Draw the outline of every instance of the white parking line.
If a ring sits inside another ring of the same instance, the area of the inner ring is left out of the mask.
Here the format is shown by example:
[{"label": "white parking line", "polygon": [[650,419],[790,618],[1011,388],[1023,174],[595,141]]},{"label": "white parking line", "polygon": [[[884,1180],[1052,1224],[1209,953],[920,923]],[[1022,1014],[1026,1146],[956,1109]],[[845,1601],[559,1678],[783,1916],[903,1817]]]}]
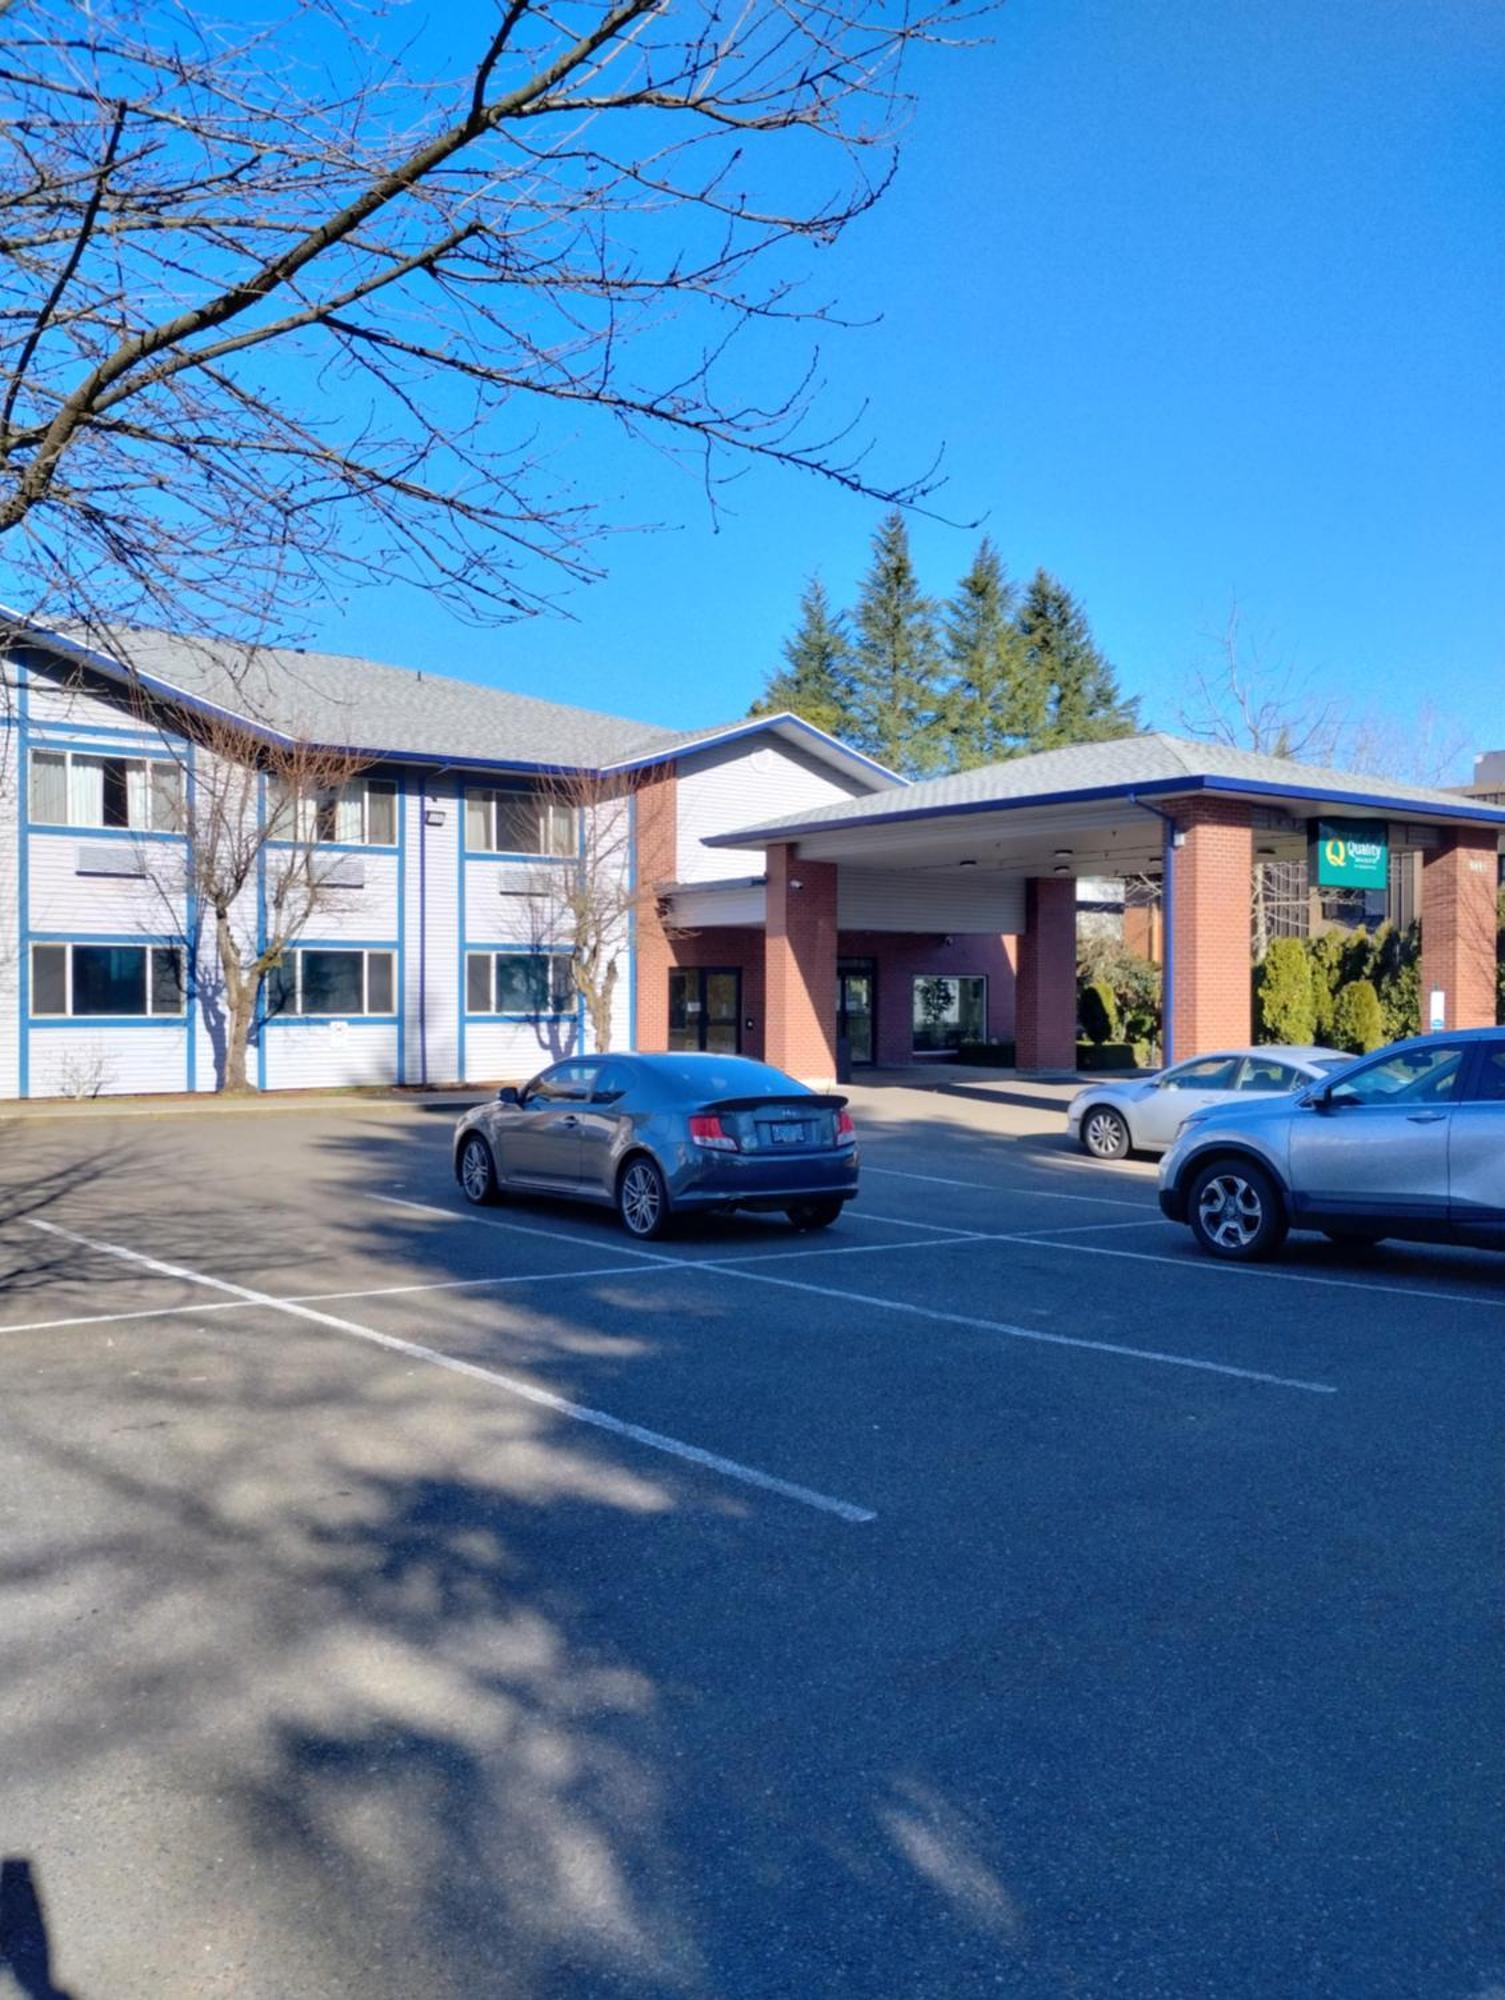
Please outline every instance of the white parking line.
[{"label": "white parking line", "polygon": [[1152,1210],[1155,1204],[1115,1197],[1074,1193],[1030,1187],[1019,1184],[1004,1185],[930,1175],[879,1167],[863,1161],[861,1175],[879,1175],[956,1188],[966,1188],[1001,1195],[1017,1195],[1025,1197]]},{"label": "white parking line", "polygon": [[238,1302],[281,1313],[485,1383],[552,1412],[695,1465],[745,1485],[767,1491],[854,1524],[876,1520],[874,1512],[571,1401],[536,1386],[485,1367],[318,1310],[155,1258],[127,1247],[85,1237],[48,1221],[33,1218],[30,1226],[99,1254],[106,1255],[165,1276],[233,1296]]},{"label": "white parking line", "polygon": [[1218,1362],[1081,1337],[1051,1333],[975,1316],[955,1313],[886,1298],[769,1275],[749,1266],[726,1264],[697,1266],[748,1280],[946,1324],[958,1325],[1037,1343],[1086,1350],[1321,1395],[1337,1394],[1335,1385],[1286,1377]]}]

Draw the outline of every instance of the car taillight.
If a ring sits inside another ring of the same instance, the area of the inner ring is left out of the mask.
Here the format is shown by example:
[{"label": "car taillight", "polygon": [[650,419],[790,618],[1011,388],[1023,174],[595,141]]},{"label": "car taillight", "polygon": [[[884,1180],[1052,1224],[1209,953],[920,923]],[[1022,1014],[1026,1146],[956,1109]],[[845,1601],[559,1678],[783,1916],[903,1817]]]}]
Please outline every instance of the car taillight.
[{"label": "car taillight", "polygon": [[731,1151],[740,1150],[738,1140],[723,1128],[720,1118],[714,1115],[698,1114],[689,1118],[689,1130],[692,1143],[700,1147],[714,1150]]},{"label": "car taillight", "polygon": [[843,1109],[838,1113],[836,1125],[836,1144],[855,1142],[855,1125],[849,1110]]}]

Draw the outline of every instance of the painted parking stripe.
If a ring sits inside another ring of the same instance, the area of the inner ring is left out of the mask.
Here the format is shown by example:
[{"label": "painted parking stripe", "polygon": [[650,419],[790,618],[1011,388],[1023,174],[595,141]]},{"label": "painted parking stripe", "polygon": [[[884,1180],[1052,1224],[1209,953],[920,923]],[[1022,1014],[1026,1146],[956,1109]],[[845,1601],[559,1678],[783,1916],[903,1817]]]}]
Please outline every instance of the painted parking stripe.
[{"label": "painted parking stripe", "polygon": [[1154,1203],[1101,1195],[1092,1195],[1030,1187],[1019,1184],[995,1184],[923,1174],[875,1166],[865,1160],[861,1168],[862,1176],[877,1175],[957,1188],[965,1188],[1003,1196],[1015,1195],[1023,1197],[1152,1210]]},{"label": "painted parking stripe", "polygon": [[1286,1377],[1209,1360],[1018,1326],[1008,1323],[916,1305],[889,1297],[875,1296],[768,1274],[746,1264],[728,1264],[703,1264],[696,1267],[754,1282],[907,1315],[939,1323],[957,1325],[1036,1343],[1096,1352],[1319,1395],[1336,1395],[1336,1385]]},{"label": "painted parking stripe", "polygon": [[552,1412],[733,1480],[858,1525],[877,1519],[873,1511],[795,1483],[564,1398],[535,1385],[463,1359],[300,1304],[154,1258],[130,1248],[90,1238],[44,1220],[32,1219],[30,1226],[100,1255],[107,1255],[152,1272],[229,1295],[243,1303],[296,1318],[489,1385]]}]

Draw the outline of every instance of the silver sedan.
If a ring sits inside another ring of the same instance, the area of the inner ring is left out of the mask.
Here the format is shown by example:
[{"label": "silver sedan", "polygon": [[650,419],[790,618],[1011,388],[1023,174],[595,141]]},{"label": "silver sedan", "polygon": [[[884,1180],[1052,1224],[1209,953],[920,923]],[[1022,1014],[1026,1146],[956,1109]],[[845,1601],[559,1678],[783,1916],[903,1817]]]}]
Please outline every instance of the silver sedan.
[{"label": "silver sedan", "polygon": [[834,1222],[858,1188],[858,1157],[853,1123],[844,1097],[815,1092],[772,1066],[740,1057],[687,1053],[583,1057],[554,1064],[521,1089],[510,1087],[462,1116],[454,1138],[454,1171],[467,1200],[481,1204],[513,1191],[557,1195],[615,1208],[629,1234],[645,1239],[658,1236],[678,1213],[741,1208],[783,1210],[796,1229],[821,1229]]},{"label": "silver sedan", "polygon": [[1290,1095],[1353,1061],[1353,1057],[1324,1048],[1270,1045],[1201,1055],[1149,1077],[1096,1083],[1081,1091],[1068,1108],[1068,1133],[1090,1156],[1103,1160],[1121,1159],[1133,1151],[1163,1152],[1173,1144],[1185,1119],[1196,1110],[1244,1102],[1253,1097]]}]

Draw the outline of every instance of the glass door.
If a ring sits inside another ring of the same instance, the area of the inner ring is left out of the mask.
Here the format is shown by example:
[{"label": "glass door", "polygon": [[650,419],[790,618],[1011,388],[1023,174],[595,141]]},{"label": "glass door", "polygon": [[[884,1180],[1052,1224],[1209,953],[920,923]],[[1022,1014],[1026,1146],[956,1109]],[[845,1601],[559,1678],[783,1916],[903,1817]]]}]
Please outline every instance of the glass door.
[{"label": "glass door", "polygon": [[668,1043],[670,1051],[696,1051],[726,1054],[740,1053],[741,1011],[741,970],[734,968],[676,968],[669,972],[669,1020]]},{"label": "glass door", "polygon": [[871,1065],[875,1060],[875,963],[870,959],[841,959],[838,964],[838,1040],[846,1043],[852,1065]]}]

